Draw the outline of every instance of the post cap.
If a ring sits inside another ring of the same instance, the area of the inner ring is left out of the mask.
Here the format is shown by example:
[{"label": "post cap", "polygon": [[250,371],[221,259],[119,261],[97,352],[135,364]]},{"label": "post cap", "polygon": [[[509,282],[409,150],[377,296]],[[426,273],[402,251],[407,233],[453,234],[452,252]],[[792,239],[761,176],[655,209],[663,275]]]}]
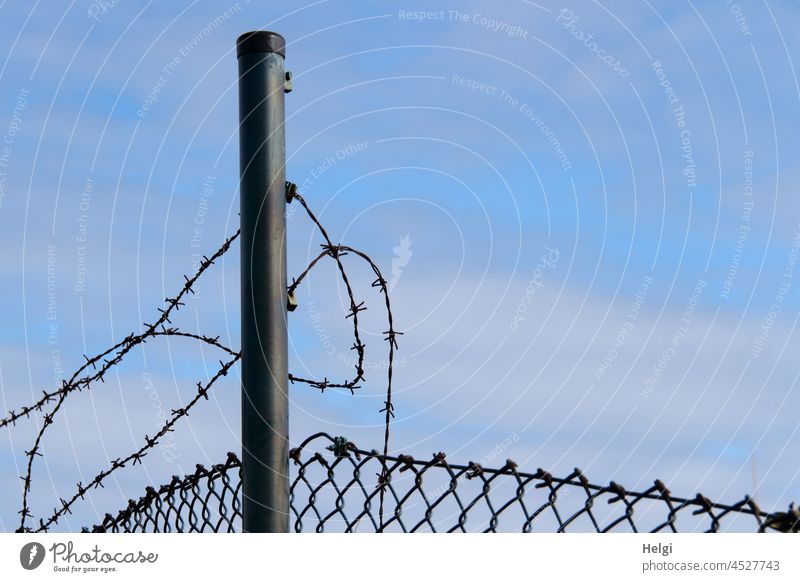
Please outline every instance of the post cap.
[{"label": "post cap", "polygon": [[237,58],[244,54],[257,52],[272,53],[276,53],[285,58],[285,40],[283,36],[277,33],[269,31],[252,31],[243,34],[236,40],[237,52]]}]

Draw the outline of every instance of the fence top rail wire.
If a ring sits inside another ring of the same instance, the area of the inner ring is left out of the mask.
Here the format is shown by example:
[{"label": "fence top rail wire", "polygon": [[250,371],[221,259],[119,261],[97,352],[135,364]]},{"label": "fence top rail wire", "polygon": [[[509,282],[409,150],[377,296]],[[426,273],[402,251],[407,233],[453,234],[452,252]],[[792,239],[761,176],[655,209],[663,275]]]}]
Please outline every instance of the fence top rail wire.
[{"label": "fence top rail wire", "polygon": [[[361,449],[345,438],[316,432],[289,453],[296,471],[291,487],[291,511],[294,517],[294,530],[300,532],[310,525],[314,531],[323,532],[329,526],[348,532],[357,532],[360,524],[376,531],[388,531],[393,525],[403,531],[467,531],[468,518],[474,523],[476,512],[483,511],[488,522],[477,531],[498,531],[499,519],[513,507],[519,510],[522,523],[515,531],[529,532],[548,511],[556,531],[565,531],[581,517],[589,519],[595,532],[605,532],[620,529],[643,531],[636,523],[635,509],[647,501],[661,504],[668,515],[646,531],[678,531],[678,516],[689,511],[694,519],[705,519],[708,533],[720,531],[721,521],[732,516],[750,516],[756,531],[797,532],[800,528],[800,515],[792,504],[787,512],[764,513],[749,495],[734,505],[714,502],[700,494],[692,498],[675,496],[658,479],[648,490],[629,491],[613,481],[606,485],[591,483],[578,468],[566,477],[557,477],[542,469],[532,472],[520,471],[511,459],[499,468],[483,467],[476,463],[449,463],[444,453],[436,453],[426,462],[407,455],[384,455],[375,450]],[[198,464],[196,472],[182,478],[176,477],[157,489],[149,487],[144,495],[114,516],[107,513],[102,523],[84,531],[102,532],[159,531],[239,531],[239,458],[229,452],[225,462],[208,469]],[[571,489],[584,494],[570,515],[562,515],[557,504]],[[373,500],[385,488],[387,499],[387,519],[382,523],[373,511]],[[622,508],[622,513],[607,518],[599,517],[595,502],[607,499],[607,508]],[[434,516],[448,498],[456,503],[444,525]],[[435,473],[448,485],[426,491],[424,478]],[[477,484],[472,495],[459,495],[458,488],[462,478]],[[535,508],[526,506],[525,497],[537,494],[540,489],[544,498]],[[362,472],[371,463],[378,472],[372,482],[362,476]],[[510,480],[510,488],[503,495],[497,484],[501,479]],[[384,466],[387,478],[381,480]]]}]

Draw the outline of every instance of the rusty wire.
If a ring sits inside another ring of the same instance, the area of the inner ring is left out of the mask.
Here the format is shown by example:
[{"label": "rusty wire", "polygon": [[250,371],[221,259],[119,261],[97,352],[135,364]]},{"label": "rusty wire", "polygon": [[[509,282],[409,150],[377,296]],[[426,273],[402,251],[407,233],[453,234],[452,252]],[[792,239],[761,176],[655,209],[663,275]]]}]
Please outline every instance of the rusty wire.
[{"label": "rusty wire", "polygon": [[[562,479],[540,468],[534,473],[521,471],[511,459],[499,468],[484,467],[476,463],[461,464],[449,463],[444,453],[434,453],[428,461],[414,459],[409,455],[385,456],[373,450],[363,450],[345,438],[317,432],[289,453],[293,463],[290,508],[293,532],[357,531],[532,532],[540,531],[649,532],[703,531],[713,533],[735,529],[759,532],[797,532],[800,528],[800,512],[792,505],[787,512],[764,513],[749,496],[734,504],[715,503],[699,493],[693,497],[676,497],[659,479],[643,491],[630,491],[614,481],[604,485],[592,483],[578,468]],[[208,470],[198,464],[196,472],[183,478],[175,477],[159,489],[147,488],[145,495],[115,515],[107,514],[100,524],[84,530],[98,532],[241,531],[241,490],[239,457],[230,452],[225,462]],[[372,464],[388,467],[386,490],[391,500],[391,517],[384,522],[372,512],[377,491],[365,484],[362,477]]]}]

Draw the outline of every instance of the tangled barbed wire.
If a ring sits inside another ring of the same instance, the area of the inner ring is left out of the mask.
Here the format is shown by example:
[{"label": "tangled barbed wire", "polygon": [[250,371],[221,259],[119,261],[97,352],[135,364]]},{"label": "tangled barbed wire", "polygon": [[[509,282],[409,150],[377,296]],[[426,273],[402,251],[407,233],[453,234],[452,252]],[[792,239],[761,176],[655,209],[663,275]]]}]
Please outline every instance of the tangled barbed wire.
[{"label": "tangled barbed wire", "polygon": [[[144,323],[141,333],[132,333],[109,348],[91,357],[83,355],[85,362],[58,389],[42,392],[42,396],[32,404],[11,410],[0,421],[0,428],[16,425],[17,421],[30,418],[32,414],[42,412],[42,421],[30,450],[25,451],[27,461],[23,483],[19,526],[16,532],[46,532],[91,490],[103,487],[104,480],[113,473],[129,464],[136,465],[169,433],[174,431],[175,424],[182,418],[202,399],[208,399],[208,391],[241,358],[241,353],[221,343],[218,338],[185,331],[173,326],[170,317],[183,306],[186,296],[195,293],[193,286],[213,264],[227,253],[240,233],[237,229],[210,257],[204,255],[192,277],[184,276],[184,284],[175,297],[165,298],[165,306],[158,309],[159,315],[153,323]],[[77,483],[75,492],[67,498],[59,498],[60,507],[54,507],[49,518],[40,518],[36,529],[28,525],[28,520],[33,518],[30,509],[30,497],[33,468],[36,457],[42,457],[41,449],[44,436],[69,395],[89,389],[98,381],[103,382],[108,371],[121,362],[132,349],[156,337],[180,337],[205,343],[226,353],[231,358],[219,362],[219,367],[206,383],[197,382],[195,395],[183,406],[172,410],[167,420],[153,436],[144,435],[144,444],[124,457],[119,457],[87,483]],[[364,379],[364,357],[366,345],[360,339],[358,313],[366,309],[364,302],[356,303],[354,292],[341,258],[350,253],[367,262],[377,278],[372,284],[383,294],[389,329],[384,334],[389,343],[386,399],[380,412],[384,414],[384,453],[388,453],[391,419],[395,416],[392,401],[392,385],[394,353],[397,348],[396,336],[401,334],[395,330],[387,285],[378,266],[367,254],[352,247],[334,243],[321,223],[291,182],[286,182],[286,200],[288,204],[297,199],[324,239],[323,250],[291,283],[287,291],[292,298],[297,287],[324,257],[335,259],[350,300],[350,310],[345,317],[352,318],[354,341],[353,349],[357,352],[356,374],[353,380],[338,383],[329,381],[325,376],[323,380],[303,378],[290,374],[288,379],[293,383],[305,383],[323,392],[327,388],[344,388],[353,392]],[[377,488],[381,491],[381,516],[385,484],[386,467],[378,476]],[[53,407],[45,412],[47,405],[54,402]]]},{"label": "tangled barbed wire", "polygon": [[[327,258],[334,260],[349,301],[345,317],[353,323],[353,349],[356,353],[355,376],[341,381],[302,377],[289,373],[288,380],[320,390],[343,389],[354,393],[364,380],[365,344],[360,335],[359,314],[366,309],[364,301],[359,302],[342,259],[351,255],[365,262],[375,276],[372,287],[382,294],[389,328],[383,334],[388,344],[387,386],[383,409],[384,428],[382,452],[361,449],[345,438],[318,432],[290,451],[294,474],[289,492],[294,531],[398,531],[656,531],[723,531],[723,525],[745,518],[758,531],[800,532],[800,511],[792,504],[786,512],[764,513],[750,496],[732,505],[716,503],[700,494],[690,498],[675,497],[660,480],[644,491],[629,491],[614,481],[606,485],[593,484],[578,469],[561,479],[540,468],[534,473],[523,473],[511,459],[501,468],[487,468],[473,462],[463,465],[449,463],[443,452],[424,462],[407,455],[389,456],[390,423],[394,416],[392,397],[393,366],[397,337],[387,283],[376,263],[364,252],[345,244],[336,244],[293,184],[287,182],[286,201],[300,203],[323,239],[320,253],[292,280],[287,289],[290,298],[315,267]],[[193,276],[184,276],[183,286],[173,298],[167,298],[156,320],[93,357],[84,355],[84,363],[57,390],[45,391],[34,403],[9,412],[0,422],[1,429],[41,412],[43,420],[27,458],[18,532],[47,532],[93,489],[101,488],[108,477],[120,469],[142,463],[144,458],[209,392],[241,358],[241,353],[221,342],[220,338],[181,330],[171,320],[202,275],[227,252],[240,234],[237,230],[211,257],[204,256]],[[187,338],[213,347],[228,355],[206,382],[197,382],[194,394],[183,406],[173,409],[161,427],[132,452],[114,460],[87,483],[78,482],[74,492],[54,507],[51,514],[31,527],[30,495],[35,457],[42,457],[42,439],[69,395],[105,381],[106,374],[134,348],[161,337]],[[90,531],[237,531],[241,513],[241,486],[239,457],[230,452],[226,461],[207,470],[199,464],[195,473],[173,480],[159,488],[147,487],[145,495],[114,516],[110,514]],[[371,488],[363,476],[376,469],[376,485]],[[377,516],[373,510],[377,498]]]},{"label": "tangled barbed wire", "polygon": [[[395,330],[393,316],[387,283],[376,263],[365,253],[349,246],[333,244],[325,229],[310,209],[302,196],[297,192],[295,185],[291,184],[287,186],[287,199],[290,203],[295,198],[306,211],[310,218],[316,225],[326,242],[322,251],[292,283],[289,287],[289,293],[293,294],[297,287],[316,264],[326,256],[335,260],[350,301],[350,310],[347,317],[352,317],[354,340],[352,348],[357,352],[356,375],[352,381],[338,384],[330,384],[326,377],[322,382],[300,378],[290,374],[289,379],[293,382],[304,382],[323,390],[329,387],[344,387],[352,392],[363,377],[363,365],[365,346],[359,337],[358,312],[366,309],[363,303],[356,303],[351,285],[341,259],[348,252],[358,256],[368,264],[376,277],[372,284],[372,288],[378,287],[384,298],[389,329],[383,333],[388,342],[387,387],[384,407],[380,412],[384,413],[384,431],[383,450],[384,456],[388,455],[391,419],[395,417],[392,399],[392,389],[394,354],[398,346],[396,337],[403,334]],[[383,524],[384,514],[385,492],[388,472],[384,463],[378,476],[378,488],[380,496],[380,520]]]},{"label": "tangled barbed wire", "polygon": [[[424,461],[405,454],[387,457],[373,450],[363,450],[347,439],[318,433],[310,436],[289,453],[294,465],[289,501],[293,531],[338,532],[374,531],[431,532],[511,531],[524,532],[699,532],[746,531],[800,532],[800,513],[792,504],[786,512],[764,513],[750,496],[732,504],[715,503],[700,493],[692,497],[677,497],[658,479],[646,490],[632,491],[613,481],[605,485],[593,483],[577,468],[562,479],[540,468],[534,473],[522,471],[512,459],[501,467],[491,468],[472,462],[465,464],[450,463],[442,451]],[[198,464],[195,473],[173,479],[158,489],[147,487],[145,494],[114,515],[106,514],[102,522],[84,531],[100,532],[241,531],[241,464],[235,453],[228,453],[227,460],[208,469]],[[382,521],[372,513],[376,491],[364,485],[362,476],[374,464],[387,467],[387,488],[391,518]]]}]

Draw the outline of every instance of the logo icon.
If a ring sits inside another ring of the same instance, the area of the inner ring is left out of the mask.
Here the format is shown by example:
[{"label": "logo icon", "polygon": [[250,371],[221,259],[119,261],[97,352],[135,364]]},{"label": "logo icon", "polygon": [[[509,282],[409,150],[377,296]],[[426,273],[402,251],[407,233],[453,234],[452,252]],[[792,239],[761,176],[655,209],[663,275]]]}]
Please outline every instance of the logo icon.
[{"label": "logo icon", "polygon": [[23,546],[20,552],[20,562],[23,568],[27,570],[33,570],[41,565],[45,557],[45,549],[43,545],[37,542],[30,542]]},{"label": "logo icon", "polygon": [[408,265],[413,253],[411,247],[413,241],[407,233],[401,239],[399,245],[393,248],[394,254],[391,265],[391,278],[389,287],[389,291],[393,291],[402,274],[404,268]]}]

